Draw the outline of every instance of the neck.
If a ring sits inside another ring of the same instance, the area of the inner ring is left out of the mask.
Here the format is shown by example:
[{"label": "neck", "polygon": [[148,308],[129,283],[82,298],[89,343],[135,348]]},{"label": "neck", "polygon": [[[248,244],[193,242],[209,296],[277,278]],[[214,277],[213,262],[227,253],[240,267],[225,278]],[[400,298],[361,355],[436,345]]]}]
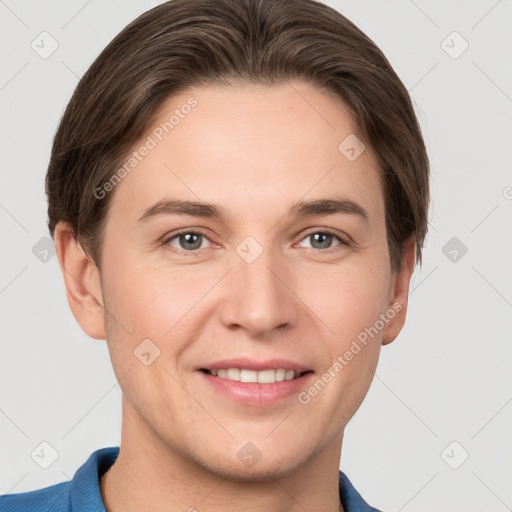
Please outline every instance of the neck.
[{"label": "neck", "polygon": [[284,477],[276,478],[270,475],[257,481],[246,479],[234,480],[203,466],[192,457],[167,444],[141,419],[128,401],[123,396],[123,420],[119,455],[115,463],[100,479],[100,490],[107,512],[133,512],[143,510],[161,511],[218,512],[249,510],[253,512],[301,512],[305,511],[343,512],[339,495],[338,472],[343,434],[337,436],[305,463]]}]

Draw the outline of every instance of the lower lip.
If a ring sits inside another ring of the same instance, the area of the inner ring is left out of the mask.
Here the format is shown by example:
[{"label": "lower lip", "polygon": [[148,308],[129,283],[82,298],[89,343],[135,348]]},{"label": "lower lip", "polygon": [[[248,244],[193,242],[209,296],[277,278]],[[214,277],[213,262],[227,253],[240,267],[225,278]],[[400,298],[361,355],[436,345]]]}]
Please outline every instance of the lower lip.
[{"label": "lower lip", "polygon": [[307,386],[307,383],[314,373],[311,372],[294,379],[267,384],[242,382],[217,377],[199,370],[198,372],[208,385],[210,385],[216,390],[228,396],[237,402],[246,405],[270,405],[298,393]]}]

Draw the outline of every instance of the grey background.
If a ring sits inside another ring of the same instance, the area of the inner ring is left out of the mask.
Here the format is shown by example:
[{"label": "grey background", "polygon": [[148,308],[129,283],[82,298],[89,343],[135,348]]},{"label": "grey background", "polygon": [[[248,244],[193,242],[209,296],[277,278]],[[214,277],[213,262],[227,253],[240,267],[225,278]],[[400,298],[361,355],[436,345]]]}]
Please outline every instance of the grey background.
[{"label": "grey background", "polygon": [[[341,466],[367,501],[386,511],[504,511],[512,508],[512,350],[511,346],[512,270],[511,218],[512,214],[512,8],[511,0],[453,1],[344,1],[328,2],[359,26],[380,46],[412,95],[428,148],[432,169],[432,202],[429,233],[422,269],[417,268],[412,282],[407,324],[397,340],[382,350],[379,367],[367,398],[346,429]],[[28,1],[0,0],[0,46],[2,54],[0,77],[1,182],[0,197],[1,254],[0,277],[0,493],[29,491],[69,479],[93,450],[120,444],[120,390],[113,373],[105,342],[89,339],[81,330],[69,310],[58,263],[47,240],[44,178],[52,139],[58,120],[77,82],[98,53],[127,23],[159,1]],[[45,30],[59,43],[56,51],[44,60],[30,45]],[[46,440],[59,455],[48,469],[41,468],[30,455]],[[464,39],[470,47],[453,59],[464,47]]]}]

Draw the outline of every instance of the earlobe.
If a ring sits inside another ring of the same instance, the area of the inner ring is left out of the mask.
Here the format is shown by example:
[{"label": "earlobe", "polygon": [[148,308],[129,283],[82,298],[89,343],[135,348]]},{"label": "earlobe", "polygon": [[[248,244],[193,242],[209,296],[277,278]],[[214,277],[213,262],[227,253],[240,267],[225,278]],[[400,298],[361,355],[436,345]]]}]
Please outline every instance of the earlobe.
[{"label": "earlobe", "polygon": [[382,345],[386,345],[394,341],[404,326],[406,317],[410,282],[414,269],[416,253],[416,241],[414,236],[405,242],[402,253],[402,262],[400,270],[394,274],[390,300],[387,307],[386,315],[389,319],[383,330],[382,341]]},{"label": "earlobe", "polygon": [[91,337],[97,339],[106,339],[103,301],[99,271],[96,265],[87,255],[78,242],[72,229],[67,223],[59,222],[55,228],[54,239],[58,259],[64,280],[68,302],[75,318],[83,330]]}]

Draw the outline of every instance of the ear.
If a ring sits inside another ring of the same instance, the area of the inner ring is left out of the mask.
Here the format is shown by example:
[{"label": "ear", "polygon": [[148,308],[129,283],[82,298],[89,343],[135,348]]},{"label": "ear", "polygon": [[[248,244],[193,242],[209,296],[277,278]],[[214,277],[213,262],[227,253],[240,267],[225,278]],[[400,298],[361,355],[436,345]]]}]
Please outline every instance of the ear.
[{"label": "ear", "polygon": [[64,280],[68,302],[75,318],[84,332],[94,339],[106,339],[104,309],[99,271],[92,259],[87,256],[77,240],[73,230],[67,223],[59,222],[56,226],[54,234],[54,240],[59,263]]},{"label": "ear", "polygon": [[[382,345],[386,345],[394,341],[402,329],[405,323],[407,309],[410,280],[414,270],[416,251],[416,241],[414,237],[410,237],[404,244],[402,254],[401,269],[393,274],[390,298],[387,308],[388,313],[387,315],[390,319],[384,326],[382,339]],[[395,313],[391,319],[391,312]]]}]

